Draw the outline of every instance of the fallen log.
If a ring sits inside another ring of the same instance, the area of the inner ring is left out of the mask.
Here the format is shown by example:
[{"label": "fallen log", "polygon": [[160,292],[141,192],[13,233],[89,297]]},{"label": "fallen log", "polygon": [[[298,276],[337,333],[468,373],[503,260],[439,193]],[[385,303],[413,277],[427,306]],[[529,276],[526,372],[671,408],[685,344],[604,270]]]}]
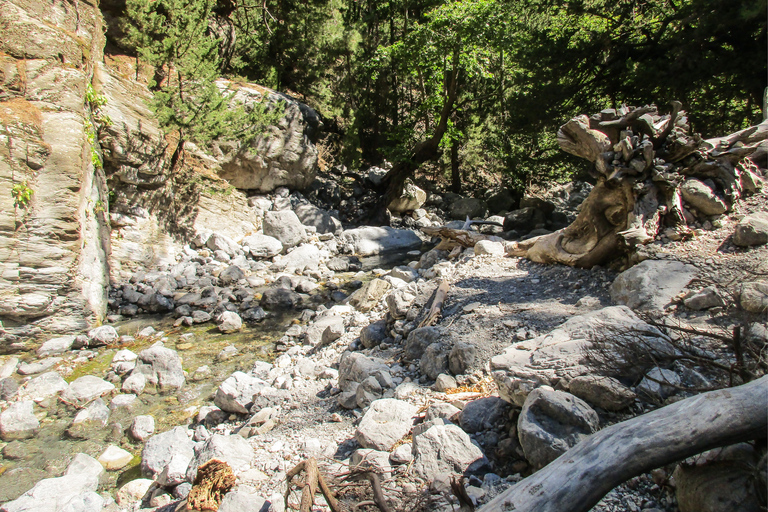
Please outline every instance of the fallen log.
[{"label": "fallen log", "polygon": [[444,227],[424,227],[420,230],[431,237],[440,236],[442,240],[435,249],[448,251],[458,246],[466,248],[473,247],[479,241],[483,240],[504,241],[496,236],[482,234],[474,231]]},{"label": "fallen log", "polygon": [[435,324],[440,316],[443,305],[448,293],[450,285],[447,280],[442,280],[431,298],[431,305],[424,319],[419,323],[418,327],[422,327],[431,326]]},{"label": "fallen log", "polygon": [[700,394],[604,429],[584,440],[542,469],[505,491],[483,507],[480,512],[587,512],[606,494],[615,487],[635,476],[711,449],[754,439],[764,439],[768,433],[768,375],[741,386]]},{"label": "fallen log", "polygon": [[285,509],[290,510],[288,501],[291,490],[291,480],[300,473],[304,471],[306,475],[303,485],[300,507],[300,512],[311,512],[314,500],[314,497],[319,487],[328,505],[333,512],[343,512],[333,493],[320,472],[315,458],[310,458],[301,462],[286,473],[286,480]]}]

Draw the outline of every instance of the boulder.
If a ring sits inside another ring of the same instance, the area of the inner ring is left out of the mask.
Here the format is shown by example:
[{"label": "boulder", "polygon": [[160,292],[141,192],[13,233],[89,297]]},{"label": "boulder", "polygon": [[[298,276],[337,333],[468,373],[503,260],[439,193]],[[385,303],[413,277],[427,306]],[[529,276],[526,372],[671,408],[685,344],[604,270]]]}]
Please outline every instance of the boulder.
[{"label": "boulder", "polygon": [[585,438],[599,429],[599,419],[596,412],[583,401],[569,393],[538,387],[529,394],[518,419],[518,437],[526,458],[535,469],[540,469]]},{"label": "boulder", "polygon": [[154,434],[155,428],[155,422],[153,417],[149,415],[139,415],[134,418],[128,431],[130,436],[135,440],[142,443],[152,435]]},{"label": "boulder", "polygon": [[19,392],[20,399],[28,399],[36,402],[40,402],[65,390],[69,387],[67,383],[57,372],[47,372],[31,379],[27,382]]},{"label": "boulder", "polygon": [[657,367],[648,372],[636,388],[637,393],[659,402],[676,392],[681,383],[681,377],[675,372],[668,369],[662,369]]},{"label": "boulder", "polygon": [[243,323],[241,317],[237,313],[230,311],[225,311],[218,317],[217,324],[218,330],[223,333],[231,333],[239,331],[242,329]]},{"label": "boulder", "polygon": [[449,356],[449,370],[455,375],[467,374],[474,364],[476,359],[477,349],[474,345],[462,342],[458,342],[452,347]]},{"label": "boulder", "polygon": [[615,379],[611,377],[592,375],[585,375],[574,378],[570,383],[569,388],[571,394],[595,406],[608,411],[618,411],[627,407],[633,403],[636,397],[635,393]]},{"label": "boulder", "polygon": [[492,191],[486,194],[486,203],[490,212],[495,214],[509,211],[515,209],[521,197],[513,194],[508,188],[504,188],[497,191]]},{"label": "boulder", "polygon": [[391,288],[391,284],[384,280],[376,278],[365,284],[346,299],[346,302],[360,311],[365,312],[369,311],[375,307],[384,295]]},{"label": "boulder", "polygon": [[56,512],[65,511],[79,512],[102,511],[106,500],[95,492],[100,481],[91,475],[75,474],[68,474],[63,476],[54,478],[48,478],[41,480],[31,489],[15,500],[0,506],[0,512]]},{"label": "boulder", "polygon": [[26,439],[34,437],[40,426],[39,422],[33,412],[34,402],[30,400],[25,400],[12,403],[7,409],[0,414],[0,439],[6,442],[18,439]]},{"label": "boulder", "polygon": [[246,439],[238,435],[228,435],[214,434],[204,442],[195,447],[195,455],[187,470],[186,479],[189,482],[194,482],[199,467],[213,458],[226,462],[232,469],[236,476],[237,475],[249,469],[255,452]]},{"label": "boulder", "polygon": [[379,451],[372,449],[362,448],[354,451],[350,457],[350,466],[356,470],[369,471],[376,473],[384,480],[391,478],[392,467],[390,461],[390,455],[388,451]]},{"label": "boulder", "polygon": [[403,319],[406,315],[416,297],[405,288],[402,288],[390,294],[386,298],[387,307],[388,307],[390,315],[395,319]]},{"label": "boulder", "polygon": [[681,293],[695,276],[697,272],[696,267],[676,261],[662,260],[645,260],[618,275],[610,287],[611,297],[614,303],[625,305],[634,310],[662,310],[671,303],[672,299]]},{"label": "boulder", "polygon": [[445,343],[439,342],[428,345],[420,359],[420,369],[423,374],[434,380],[439,375],[448,371],[450,345]]},{"label": "boulder", "polygon": [[450,424],[445,425],[435,425],[413,437],[414,471],[430,481],[440,473],[451,473],[462,475],[478,472],[489,467],[489,463],[480,449],[472,443],[469,437],[460,427]]},{"label": "boulder", "polygon": [[342,231],[342,225],[339,220],[326,211],[311,204],[300,204],[294,208],[294,211],[301,222],[304,226],[310,226],[315,228],[317,233],[321,234],[330,233],[337,234]]},{"label": "boulder", "polygon": [[107,325],[88,330],[88,337],[89,339],[88,346],[101,346],[115,343],[119,337],[117,332],[114,327]]},{"label": "boulder", "polygon": [[237,255],[241,247],[230,237],[222,233],[214,232],[208,237],[205,246],[213,252],[221,251],[228,255],[231,258]]},{"label": "boulder", "polygon": [[287,95],[252,84],[232,84],[223,80],[218,83],[223,87],[230,87],[232,102],[243,104],[247,108],[265,100],[276,108],[283,109],[283,114],[276,124],[269,126],[257,136],[245,144],[240,140],[217,140],[206,148],[216,162],[218,175],[239,189],[269,192],[282,186],[300,190],[309,186],[314,179],[317,165],[318,152],[312,140],[323,124],[313,109]]},{"label": "boulder", "polygon": [[705,215],[719,215],[725,213],[728,209],[726,203],[716,195],[714,191],[708,185],[697,179],[693,178],[689,178],[684,181],[680,188],[681,194],[683,199],[686,203]]},{"label": "boulder", "polygon": [[258,395],[267,384],[262,380],[239,371],[236,371],[219,386],[214,399],[214,404],[222,410],[229,412],[243,414],[248,413],[250,408],[254,401],[254,396]]},{"label": "boulder", "polygon": [[402,213],[415,210],[421,207],[426,202],[427,196],[426,192],[415,185],[410,180],[406,180],[400,196],[394,199],[389,203],[388,208],[392,213]]},{"label": "boulder", "polygon": [[687,308],[698,311],[705,310],[714,307],[718,307],[724,304],[722,299],[714,286],[710,286],[697,291],[693,291],[687,294],[683,298],[683,303]]},{"label": "boulder", "polygon": [[395,229],[387,226],[381,227],[376,227],[371,226],[345,230],[342,234],[342,239],[351,246],[354,253],[358,256],[369,256],[394,251],[406,251],[419,248],[422,244],[422,241],[416,233],[410,230]]},{"label": "boulder", "polygon": [[248,247],[251,255],[258,259],[271,258],[283,252],[283,245],[277,238],[262,234],[254,234],[247,237],[242,240],[242,245]]},{"label": "boulder", "polygon": [[131,481],[122,486],[117,492],[116,501],[119,506],[123,508],[127,508],[143,499],[153,482],[152,480],[144,478],[140,478]]},{"label": "boulder", "polygon": [[489,240],[480,240],[475,244],[474,249],[474,254],[477,256],[483,255],[487,255],[499,257],[505,257],[505,250],[504,246],[501,242],[497,242]]},{"label": "boulder", "polygon": [[341,357],[339,361],[339,388],[348,392],[351,388],[351,383],[359,383],[370,377],[374,377],[382,386],[388,386],[391,382],[391,377],[389,369],[384,360],[378,358],[370,357],[358,352],[345,352]]},{"label": "boulder", "polygon": [[525,207],[510,212],[504,216],[503,229],[506,231],[514,230],[526,233],[541,226],[544,226],[546,222],[546,216],[543,211],[532,207]]},{"label": "boulder", "polygon": [[138,395],[142,393],[146,386],[147,382],[147,378],[144,373],[140,373],[132,372],[123,382],[121,387],[121,391]]},{"label": "boulder", "polygon": [[235,265],[231,265],[219,274],[219,280],[223,286],[229,286],[235,284],[240,280],[245,278],[245,274],[239,266]]},{"label": "boulder", "polygon": [[637,335],[643,337],[651,347],[666,339],[660,331],[644,322],[625,306],[612,306],[573,317],[550,333],[512,345],[501,354],[492,358],[490,364],[493,377],[499,388],[499,393],[502,398],[514,404],[522,407],[528,394],[534,389],[543,385],[555,386],[562,378],[572,379],[582,375],[586,375],[591,372],[583,363],[583,352],[590,344],[591,336],[605,336],[608,331],[613,336],[625,335],[632,339]]},{"label": "boulder", "polygon": [[405,360],[411,361],[420,359],[429,345],[439,341],[443,334],[442,330],[438,327],[431,326],[427,326],[415,329],[409,333],[405,343],[403,356]]},{"label": "boulder", "polygon": [[491,396],[470,401],[462,410],[459,419],[459,423],[464,431],[468,433],[475,433],[487,430],[496,429],[504,425],[509,414],[510,408],[509,404],[498,397]]},{"label": "boulder", "polygon": [[185,480],[187,467],[194,457],[194,443],[187,434],[187,428],[179,426],[165,432],[151,436],[145,444],[142,453],[141,469],[144,476],[153,479],[159,477],[161,473],[165,473],[162,485],[175,485]]},{"label": "boulder", "polygon": [[343,317],[336,315],[329,315],[320,318],[308,326],[305,335],[305,343],[314,346],[320,345],[324,346],[329,344],[342,336],[345,330],[344,321]]},{"label": "boulder", "polygon": [[488,208],[485,202],[482,200],[474,198],[461,198],[451,203],[447,212],[449,217],[456,220],[465,220],[468,216],[470,219],[483,218],[488,214]]},{"label": "boulder", "polygon": [[66,433],[73,438],[86,439],[92,437],[107,425],[110,414],[110,410],[101,398],[98,398],[86,407],[78,412]]},{"label": "boulder", "polygon": [[733,244],[743,247],[747,247],[768,244],[768,213],[764,212],[759,212],[745,217],[737,224],[732,237]]},{"label": "boulder", "polygon": [[245,511],[262,512],[266,507],[267,501],[258,494],[248,492],[244,489],[238,489],[228,492],[223,498],[218,507],[218,512],[240,512]]},{"label": "boulder", "polygon": [[304,227],[295,213],[290,210],[285,210],[281,211],[270,211],[265,213],[263,224],[263,234],[274,238],[281,242],[285,251],[296,246],[303,242],[306,237],[306,232]]},{"label": "boulder", "polygon": [[360,339],[363,345],[367,348],[372,348],[380,344],[387,336],[386,321],[384,319],[371,323],[360,331]]},{"label": "boulder", "polygon": [[755,281],[743,283],[740,290],[739,302],[743,310],[753,313],[763,313],[768,311],[768,281]]},{"label": "boulder", "polygon": [[85,375],[74,380],[62,394],[62,398],[68,402],[76,404],[82,404],[108,393],[115,389],[114,384],[94,376],[90,375]]},{"label": "boulder", "polygon": [[311,244],[305,244],[292,250],[286,256],[275,258],[274,264],[277,269],[291,273],[302,273],[306,270],[316,270],[319,266],[320,261],[323,259],[324,254],[319,248]]},{"label": "boulder", "polygon": [[176,389],[183,387],[185,383],[185,378],[183,369],[181,364],[181,360],[176,351],[157,345],[144,350],[138,354],[138,360],[135,368],[131,375],[136,374],[142,374],[145,376],[147,383],[157,387],[161,390]]},{"label": "boulder", "polygon": [[71,349],[76,337],[69,334],[69,336],[64,336],[51,339],[45,342],[37,351],[38,357],[44,357],[61,354]]},{"label": "boulder", "polygon": [[363,417],[355,433],[355,438],[362,447],[383,451],[390,451],[395,443],[407,435],[413,425],[413,417],[418,411],[418,407],[397,399],[381,399],[372,402],[369,409]]}]

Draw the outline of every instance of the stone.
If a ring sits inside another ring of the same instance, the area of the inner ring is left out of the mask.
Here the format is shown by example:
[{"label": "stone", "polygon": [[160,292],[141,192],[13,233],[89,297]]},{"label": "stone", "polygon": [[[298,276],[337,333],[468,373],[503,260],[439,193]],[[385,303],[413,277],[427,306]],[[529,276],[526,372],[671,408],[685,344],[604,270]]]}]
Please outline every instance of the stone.
[{"label": "stone", "polygon": [[430,344],[425,350],[419,362],[419,366],[422,373],[432,379],[436,379],[437,376],[448,371],[449,357],[450,346],[445,343],[440,342]]},{"label": "stone", "polygon": [[447,402],[431,404],[426,411],[425,422],[428,422],[437,418],[444,419],[453,422],[453,419],[462,411],[455,406]]},{"label": "stone", "polygon": [[101,463],[96,459],[84,453],[76,453],[67,466],[65,473],[65,475],[78,475],[92,478],[98,481],[105,475],[105,470]]},{"label": "stone", "polygon": [[240,512],[247,511],[260,512],[264,510],[267,502],[264,498],[257,494],[247,492],[241,489],[236,489],[226,494],[219,505],[218,512]]},{"label": "stone", "polygon": [[677,391],[676,387],[681,385],[681,377],[675,372],[668,369],[662,369],[657,367],[649,371],[636,388],[637,393],[658,401],[662,400],[673,394]]},{"label": "stone", "polygon": [[664,260],[646,260],[619,274],[610,287],[611,297],[614,303],[625,305],[634,310],[662,310],[671,303],[672,299],[681,293],[684,289],[696,275],[697,271],[696,267],[676,261]]},{"label": "stone", "polygon": [[505,257],[505,250],[504,245],[500,242],[493,241],[489,240],[480,240],[475,244],[474,249],[474,253],[476,256],[487,255],[498,257]]},{"label": "stone", "polygon": [[132,372],[124,381],[121,387],[121,391],[134,394],[139,395],[143,392],[146,386],[147,380],[146,376],[142,373]]},{"label": "stone", "polygon": [[426,479],[431,480],[440,473],[452,473],[462,475],[478,472],[490,465],[480,449],[472,443],[469,437],[460,427],[450,424],[446,425],[436,425],[413,437],[414,471]]},{"label": "stone", "polygon": [[284,250],[292,248],[303,242],[306,237],[306,231],[300,220],[292,210],[285,210],[283,211],[270,211],[265,213],[263,224],[263,234],[269,236],[273,237],[282,243]]},{"label": "stone", "polygon": [[758,212],[744,217],[737,225],[734,231],[732,238],[733,243],[738,246],[745,247],[763,245],[768,243],[768,213],[764,212]]},{"label": "stone", "polygon": [[755,281],[743,283],[740,290],[739,301],[742,309],[751,313],[765,313],[768,309],[768,281]]},{"label": "stone", "polygon": [[391,478],[392,468],[390,461],[390,454],[386,451],[378,451],[373,449],[361,448],[354,451],[350,457],[350,466],[353,471],[370,471],[379,475],[383,480],[387,480]]},{"label": "stone", "polygon": [[186,476],[186,470],[194,455],[194,443],[187,434],[187,428],[179,426],[165,432],[151,436],[145,444],[142,453],[141,469],[144,476],[148,478],[157,478],[161,473],[165,473],[162,485],[173,485],[183,482]]},{"label": "stone", "polygon": [[691,206],[695,208],[704,215],[719,215],[725,213],[728,209],[726,203],[716,195],[714,191],[709,186],[697,179],[693,178],[689,178],[684,181],[680,188],[681,194],[684,201]]},{"label": "stone", "polygon": [[504,231],[508,231],[513,230],[527,233],[539,226],[545,225],[546,220],[546,216],[543,211],[533,207],[521,207],[520,209],[514,210],[508,213],[504,216],[503,227]]},{"label": "stone", "polygon": [[404,443],[395,448],[389,455],[389,461],[393,464],[399,465],[400,464],[408,464],[414,460],[412,449],[412,443]]},{"label": "stone", "polygon": [[360,339],[363,345],[367,348],[372,348],[380,344],[387,336],[386,321],[382,319],[369,324],[360,331]]},{"label": "stone", "polygon": [[367,407],[374,401],[383,398],[383,389],[380,383],[373,377],[369,377],[360,382],[355,391],[356,401],[357,406],[361,408],[361,409]]},{"label": "stone", "polygon": [[349,296],[346,302],[357,309],[362,312],[367,312],[374,308],[385,294],[391,287],[390,283],[378,278],[372,280],[365,284],[359,289]]},{"label": "stone", "polygon": [[697,311],[699,311],[721,306],[724,304],[722,299],[714,286],[709,286],[698,291],[688,293],[683,298],[683,304],[688,308]]},{"label": "stone", "polygon": [[529,394],[518,419],[517,427],[519,440],[526,458],[535,469],[540,469],[585,438],[599,429],[599,419],[596,412],[583,401],[569,393],[538,387]]},{"label": "stone", "polygon": [[253,234],[243,239],[242,242],[243,246],[247,246],[251,255],[257,259],[271,258],[283,252],[283,244],[277,238],[262,234]]},{"label": "stone", "polygon": [[339,220],[326,211],[311,204],[300,204],[294,208],[294,211],[303,225],[314,227],[317,233],[321,234],[330,233],[337,234],[342,231],[342,225]]},{"label": "stone", "polygon": [[20,360],[16,357],[11,357],[7,359],[0,359],[0,379],[4,379],[16,373],[16,370]]},{"label": "stone", "polygon": [[214,404],[222,410],[229,412],[243,414],[248,413],[250,408],[254,401],[254,396],[258,395],[267,384],[262,380],[239,371],[236,371],[218,387],[214,400]]},{"label": "stone", "polygon": [[506,188],[501,189],[486,195],[486,202],[491,213],[500,213],[512,210],[515,208],[520,199],[520,197],[516,195]]},{"label": "stone", "polygon": [[91,375],[85,375],[74,380],[62,394],[62,398],[70,403],[81,404],[88,402],[93,399],[111,392],[116,387],[112,383]]},{"label": "stone", "polygon": [[394,198],[387,207],[392,213],[401,213],[418,209],[426,202],[427,196],[426,192],[418,187],[409,180],[406,180],[401,193],[399,197]]},{"label": "stone", "polygon": [[138,397],[134,394],[118,394],[111,400],[110,405],[110,409],[114,411],[120,409],[125,409],[132,410],[135,405],[136,405]]},{"label": "stone", "polygon": [[383,360],[378,358],[370,357],[358,352],[345,352],[341,357],[339,361],[339,388],[345,391],[349,391],[351,383],[359,383],[369,377],[373,376],[382,386],[391,379],[389,368]]},{"label": "stone", "polygon": [[133,455],[127,451],[114,445],[109,445],[102,454],[98,457],[98,461],[102,464],[107,471],[112,471],[121,469],[128,465],[133,459]]},{"label": "stone", "polygon": [[355,438],[362,447],[383,451],[390,451],[395,443],[407,435],[413,425],[413,417],[418,412],[418,407],[397,399],[380,399],[371,403],[370,407],[363,417],[355,433]]},{"label": "stone", "polygon": [[428,346],[438,341],[442,336],[442,330],[437,327],[429,326],[415,329],[409,333],[404,346],[404,358],[410,361],[420,359]]},{"label": "stone", "polygon": [[131,375],[136,373],[143,374],[146,378],[147,383],[157,387],[161,390],[176,389],[183,387],[185,383],[185,378],[180,358],[176,351],[157,345],[144,350],[138,354],[138,360],[135,368]]},{"label": "stone", "polygon": [[386,302],[391,316],[395,319],[404,319],[416,297],[411,293],[405,289],[400,289],[386,296]]},{"label": "stone", "polygon": [[468,433],[475,433],[495,429],[500,426],[504,425],[509,414],[510,408],[509,404],[498,397],[490,396],[471,401],[462,409],[459,419],[459,423],[463,430]]},{"label": "stone", "polygon": [[268,310],[292,308],[301,303],[301,297],[297,293],[290,289],[279,286],[273,286],[265,291],[260,302],[260,306]]},{"label": "stone", "polygon": [[439,392],[444,392],[450,389],[456,389],[457,385],[456,379],[449,375],[444,373],[440,373],[435,380],[435,390]]},{"label": "stone", "polygon": [[308,326],[305,335],[305,343],[312,346],[320,345],[325,346],[333,342],[342,336],[345,330],[344,321],[343,317],[335,315],[330,315],[321,317]]},{"label": "stone", "polygon": [[98,479],[88,475],[70,474],[59,477],[43,479],[17,499],[0,506],[0,512],[79,512],[102,511],[104,504],[104,499],[95,492],[98,486]]},{"label": "stone", "polygon": [[209,438],[195,448],[195,455],[187,470],[186,480],[193,483],[197,474],[198,467],[214,458],[226,462],[232,469],[236,475],[251,468],[251,462],[254,456],[254,451],[246,439],[238,435],[228,435],[214,434]]},{"label": "stone", "polygon": [[449,367],[452,374],[457,375],[468,373],[474,364],[476,359],[477,350],[475,346],[467,343],[460,342],[453,346],[449,354]]},{"label": "stone", "polygon": [[224,311],[219,317],[217,321],[217,327],[219,331],[226,334],[241,331],[243,324],[241,317],[237,313],[230,311]]},{"label": "stone", "polygon": [[346,230],[342,234],[342,238],[345,243],[350,245],[357,256],[369,256],[394,251],[408,251],[412,249],[417,249],[423,244],[421,239],[414,231],[395,229],[387,226],[381,227],[370,226]]},{"label": "stone", "polygon": [[224,233],[213,232],[207,240],[205,246],[213,252],[222,251],[230,257],[230,258],[236,256],[240,249],[240,245]]},{"label": "stone", "polygon": [[10,377],[6,377],[1,379],[0,380],[0,400],[5,401],[11,401],[17,394],[19,387],[14,379]]},{"label": "stone", "polygon": [[96,346],[107,345],[115,343],[119,337],[117,332],[114,327],[107,325],[88,330],[89,346]]},{"label": "stone", "polygon": [[409,283],[418,280],[419,276],[418,271],[410,267],[406,266],[396,266],[390,270],[389,275],[394,278],[400,279],[407,283]]},{"label": "stone", "polygon": [[132,439],[144,443],[150,436],[154,434],[155,428],[155,422],[153,417],[149,415],[138,415],[132,421],[128,432]]},{"label": "stone", "polygon": [[278,270],[293,273],[303,273],[307,270],[314,270],[318,269],[321,260],[324,259],[324,254],[319,248],[311,244],[305,244],[292,250],[287,255],[274,259],[274,265]]},{"label": "stone", "polygon": [[447,211],[449,218],[457,220],[465,220],[468,216],[470,219],[481,218],[485,218],[488,212],[488,208],[486,204],[483,200],[474,198],[460,198],[450,204]]},{"label": "stone", "polygon": [[239,266],[235,265],[231,265],[219,274],[219,279],[223,286],[229,286],[235,284],[239,281],[245,278],[245,274]]},{"label": "stone", "polygon": [[624,409],[633,403],[636,398],[636,394],[620,382],[612,377],[593,375],[584,375],[574,378],[569,384],[569,391],[575,396],[595,406],[608,411],[618,411]]},{"label": "stone", "polygon": [[45,342],[37,351],[38,357],[44,357],[61,354],[71,349],[75,340],[75,336],[69,335],[51,339]]},{"label": "stone", "polygon": [[32,400],[36,402],[40,402],[65,390],[69,387],[66,381],[56,372],[47,372],[31,379],[27,382],[19,392],[19,398]]},{"label": "stone", "polygon": [[87,439],[94,436],[95,433],[107,426],[110,414],[109,409],[101,398],[97,398],[86,407],[78,412],[67,432],[68,436],[81,439]]},{"label": "stone", "polygon": [[127,508],[136,503],[141,502],[153,483],[153,480],[144,478],[140,478],[131,481],[122,486],[117,492],[116,499],[118,505],[123,508]]},{"label": "stone", "polygon": [[40,426],[39,422],[33,413],[34,402],[30,400],[23,400],[12,404],[0,414],[0,439],[6,442],[19,439],[28,439],[34,437]]},{"label": "stone", "polygon": [[758,512],[762,510],[756,489],[761,485],[760,480],[755,478],[754,472],[750,467],[752,460],[718,460],[700,465],[680,464],[673,473],[675,485],[675,494],[680,512]]},{"label": "stone", "polygon": [[18,365],[17,372],[21,375],[36,375],[47,371],[54,367],[63,359],[59,357],[48,357],[48,358],[28,363],[23,362]]}]

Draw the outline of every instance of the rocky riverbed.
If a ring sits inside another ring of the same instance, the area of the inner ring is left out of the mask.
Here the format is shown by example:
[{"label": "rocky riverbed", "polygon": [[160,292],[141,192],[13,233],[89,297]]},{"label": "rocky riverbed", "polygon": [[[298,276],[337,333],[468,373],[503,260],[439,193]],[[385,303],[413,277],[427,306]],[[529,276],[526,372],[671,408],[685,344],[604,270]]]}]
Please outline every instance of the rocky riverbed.
[{"label": "rocky riverbed", "polygon": [[[199,466],[214,456],[229,463],[237,476],[236,488],[226,495],[219,510],[283,510],[287,471],[309,457],[317,458],[347,506],[370,498],[369,484],[349,475],[373,470],[383,479],[387,497],[397,509],[451,510],[458,502],[449,482],[452,475],[463,475],[467,497],[478,506],[599,429],[716,385],[725,377],[706,365],[681,362],[644,366],[639,360],[630,373],[598,371],[584,356],[584,350],[605,337],[605,332],[632,333],[656,347],[672,346],[671,334],[647,323],[646,312],[661,315],[706,333],[743,325],[745,339],[766,343],[765,246],[734,246],[732,233],[766,208],[764,195],[745,201],[741,211],[698,230],[694,242],[662,241],[646,249],[643,262],[620,274],[619,269],[548,266],[505,255],[502,239],[457,252],[422,251],[425,237],[407,229],[365,228],[343,230],[317,208],[315,217],[328,226],[300,220],[293,209],[265,213],[263,231],[237,242],[216,232],[189,242],[173,264],[126,273],[111,287],[109,324],[80,334],[36,342],[12,336],[0,370],[2,458],[0,481],[2,511],[43,510],[173,510],[189,491]],[[687,510],[674,491],[683,477],[670,466],[636,478],[608,494],[595,510]],[[436,325],[421,326],[439,283],[448,283],[448,293]],[[391,254],[394,248],[402,263],[386,270],[357,256]],[[696,342],[725,364],[735,356],[701,335]],[[739,457],[754,457],[754,448],[745,444]]]}]

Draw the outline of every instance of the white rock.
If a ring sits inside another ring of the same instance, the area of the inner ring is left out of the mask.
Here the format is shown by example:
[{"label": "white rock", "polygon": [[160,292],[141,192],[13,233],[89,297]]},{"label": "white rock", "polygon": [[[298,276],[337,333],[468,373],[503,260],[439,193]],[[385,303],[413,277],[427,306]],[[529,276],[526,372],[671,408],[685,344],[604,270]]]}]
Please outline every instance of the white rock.
[{"label": "white rock", "polygon": [[57,337],[47,341],[37,350],[37,355],[40,357],[44,357],[63,353],[71,349],[76,337],[68,334],[68,336]]},{"label": "white rock", "polygon": [[114,445],[109,445],[99,457],[98,460],[104,467],[107,471],[117,470],[126,466],[133,460],[133,455],[127,451]]}]

